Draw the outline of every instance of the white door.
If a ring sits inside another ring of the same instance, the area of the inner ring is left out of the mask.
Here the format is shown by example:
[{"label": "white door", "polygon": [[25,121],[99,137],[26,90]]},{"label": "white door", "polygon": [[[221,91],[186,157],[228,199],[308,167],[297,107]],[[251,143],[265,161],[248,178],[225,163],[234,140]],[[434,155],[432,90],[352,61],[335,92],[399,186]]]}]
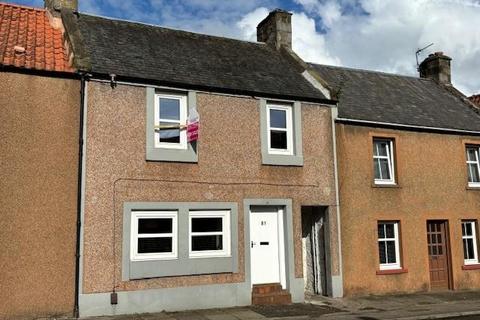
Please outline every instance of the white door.
[{"label": "white door", "polygon": [[277,283],[284,283],[284,275],[283,277],[284,268],[283,264],[284,256],[282,253],[283,245],[282,237],[283,233],[283,222],[281,218],[281,211],[276,207],[255,207],[251,209],[250,220],[250,242],[251,264],[251,276],[252,284]]}]

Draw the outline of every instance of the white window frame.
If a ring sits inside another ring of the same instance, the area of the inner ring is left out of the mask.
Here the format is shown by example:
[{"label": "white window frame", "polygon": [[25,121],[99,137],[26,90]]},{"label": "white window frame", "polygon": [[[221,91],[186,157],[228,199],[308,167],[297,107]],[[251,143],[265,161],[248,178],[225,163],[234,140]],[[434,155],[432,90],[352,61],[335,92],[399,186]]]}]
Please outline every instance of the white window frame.
[{"label": "white window frame", "polygon": [[[386,230],[385,233],[385,238],[378,238],[377,248],[380,249],[379,243],[381,242],[394,241],[395,245],[395,251],[396,263],[385,263],[381,264],[379,260],[379,264],[380,270],[392,270],[401,269],[400,255],[399,236],[398,229],[399,222],[398,222],[381,221],[377,223],[377,228],[378,230],[378,225],[383,224],[381,225],[388,224],[393,224],[394,226],[394,238],[387,238],[386,235]],[[385,250],[387,250],[387,245],[385,245]],[[386,257],[388,257],[387,252],[385,252]]]},{"label": "white window frame", "polygon": [[[477,237],[476,232],[477,222],[474,220],[466,220],[462,222],[462,243],[464,247],[465,245],[463,242],[463,240],[470,239],[472,239],[474,252],[474,258],[470,259],[464,259],[464,264],[466,265],[479,264],[478,260],[477,241]],[[465,235],[463,234],[463,230],[466,230],[466,224],[470,224],[472,229],[472,235]]]},{"label": "white window frame", "polygon": [[[271,103],[267,103],[267,133],[268,153],[278,155],[293,155],[293,118],[292,120],[293,106],[291,105],[286,105]],[[287,133],[287,149],[283,149],[271,148],[271,131],[282,131]],[[286,112],[286,128],[281,128],[271,127],[270,122],[270,110],[280,110]]]},{"label": "white window frame", "polygon": [[[154,125],[159,126],[161,122],[167,123],[171,123],[173,125],[186,125],[188,115],[187,104],[187,95],[181,94],[167,94],[159,93],[155,95],[154,120],[155,121]],[[179,121],[175,120],[165,119],[160,119],[160,112],[159,107],[161,98],[179,100],[180,113],[180,117]],[[187,133],[186,129],[180,129],[180,142],[178,143],[160,142],[160,133],[158,129],[156,129],[154,138],[155,148],[176,149],[187,149]]]},{"label": "white window frame", "polygon": [[[230,210],[189,210],[189,257],[192,258],[224,257],[231,257],[231,240],[230,214]],[[202,236],[215,235],[222,235],[222,244],[223,250],[218,250],[192,251],[192,237],[195,236]],[[212,232],[192,232],[192,218],[222,218],[222,231]]]},{"label": "white window frame", "polygon": [[[177,259],[177,254],[178,232],[177,221],[178,211],[132,211],[131,218],[131,236],[130,249],[131,247],[130,257],[131,261],[165,260]],[[138,238],[172,238],[172,252],[166,253],[138,253]],[[156,218],[161,218],[163,219],[168,218],[172,219],[172,233],[164,233],[160,234],[156,233],[152,234],[138,234],[138,223],[139,219],[154,219]]]},{"label": "white window frame", "polygon": [[[395,168],[394,151],[393,153],[394,147],[394,140],[389,138],[373,138],[373,146],[376,148],[376,142],[388,142],[387,147],[387,156],[375,155],[375,150],[374,148],[373,156],[374,161],[373,165],[376,166],[377,164],[377,159],[387,159],[390,176],[390,179],[379,179],[375,178],[375,170],[374,173],[374,183],[380,185],[396,185],[395,176]],[[381,168],[379,168],[380,172],[381,175]]]},{"label": "white window frame", "polygon": [[[466,156],[467,170],[470,170],[470,164],[473,164],[477,166],[477,170],[478,170],[480,174],[480,160],[479,153],[480,147],[477,146],[467,145],[466,150]],[[468,174],[467,175],[468,181],[468,185],[469,187],[473,187],[480,188],[480,181],[476,182],[470,181]],[[475,152],[475,160],[469,160],[468,153],[468,149],[473,149]]]}]

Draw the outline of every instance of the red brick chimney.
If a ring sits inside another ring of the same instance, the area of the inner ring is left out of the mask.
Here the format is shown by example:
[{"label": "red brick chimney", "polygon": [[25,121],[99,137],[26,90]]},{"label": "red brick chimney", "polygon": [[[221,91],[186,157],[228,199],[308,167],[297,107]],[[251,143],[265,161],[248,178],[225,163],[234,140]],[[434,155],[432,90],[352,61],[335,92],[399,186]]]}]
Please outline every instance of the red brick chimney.
[{"label": "red brick chimney", "polygon": [[443,54],[443,52],[436,52],[431,54],[419,65],[419,69],[420,77],[425,78],[429,78],[435,80],[437,83],[451,85],[451,58]]}]

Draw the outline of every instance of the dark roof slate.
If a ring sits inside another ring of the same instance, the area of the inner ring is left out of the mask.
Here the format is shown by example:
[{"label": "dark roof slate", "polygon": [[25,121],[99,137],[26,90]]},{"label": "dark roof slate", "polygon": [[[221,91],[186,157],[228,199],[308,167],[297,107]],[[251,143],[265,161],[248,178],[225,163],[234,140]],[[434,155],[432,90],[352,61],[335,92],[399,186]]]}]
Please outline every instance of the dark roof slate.
[{"label": "dark roof slate", "polygon": [[444,87],[429,79],[420,78],[363,70],[314,64],[310,64],[338,95],[339,105],[339,117],[348,119],[363,120],[397,124],[475,131],[480,131],[480,115],[459,96],[452,93]]},{"label": "dark roof slate", "polygon": [[79,14],[77,26],[83,39],[83,45],[89,57],[91,69],[86,71],[99,74],[114,74],[128,78],[152,80],[168,84],[186,85],[192,87],[226,90],[233,93],[264,94],[268,96],[299,97],[309,100],[327,100],[324,96],[317,90],[302,76],[300,71],[285,58],[282,53],[264,44],[237,40],[182,31],[144,24],[83,14]]}]

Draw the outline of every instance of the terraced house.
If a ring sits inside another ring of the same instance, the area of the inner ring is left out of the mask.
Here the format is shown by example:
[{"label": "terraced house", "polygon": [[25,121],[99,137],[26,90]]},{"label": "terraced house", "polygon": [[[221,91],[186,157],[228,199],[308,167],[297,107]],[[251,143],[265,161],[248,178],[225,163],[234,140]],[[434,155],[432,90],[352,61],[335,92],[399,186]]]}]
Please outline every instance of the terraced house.
[{"label": "terraced house", "polygon": [[[335,102],[315,87],[319,83],[302,74],[306,70],[291,51],[290,13],[276,9],[259,26],[259,42],[247,42],[174,30],[148,25],[64,11],[62,15],[68,38],[76,53],[74,58],[77,68],[89,74],[85,92],[84,151],[82,197],[82,238],[79,307],[81,316],[248,305],[252,303],[286,303],[303,301],[305,286],[303,260],[321,256],[322,262],[305,270],[312,291],[340,297],[342,290],[336,189],[334,129]],[[301,249],[307,241],[315,241],[318,251]],[[199,123],[199,132],[191,132],[191,122]]]},{"label": "terraced house", "polygon": [[480,187],[479,168],[480,122],[479,109],[451,85],[450,58],[439,52],[428,56],[419,66],[420,78],[369,71],[310,64],[312,68],[337,92],[339,116],[336,120],[340,182],[340,192],[344,286],[344,295],[375,294],[412,291],[473,289],[480,287],[480,269],[478,247],[478,220],[480,216]]},{"label": "terraced house", "polygon": [[63,29],[58,17],[52,11],[9,4],[0,3],[0,173],[0,318],[57,315],[71,314],[74,306],[75,288],[75,265],[78,165],[80,106],[80,82],[71,63],[71,52],[64,46]]}]

